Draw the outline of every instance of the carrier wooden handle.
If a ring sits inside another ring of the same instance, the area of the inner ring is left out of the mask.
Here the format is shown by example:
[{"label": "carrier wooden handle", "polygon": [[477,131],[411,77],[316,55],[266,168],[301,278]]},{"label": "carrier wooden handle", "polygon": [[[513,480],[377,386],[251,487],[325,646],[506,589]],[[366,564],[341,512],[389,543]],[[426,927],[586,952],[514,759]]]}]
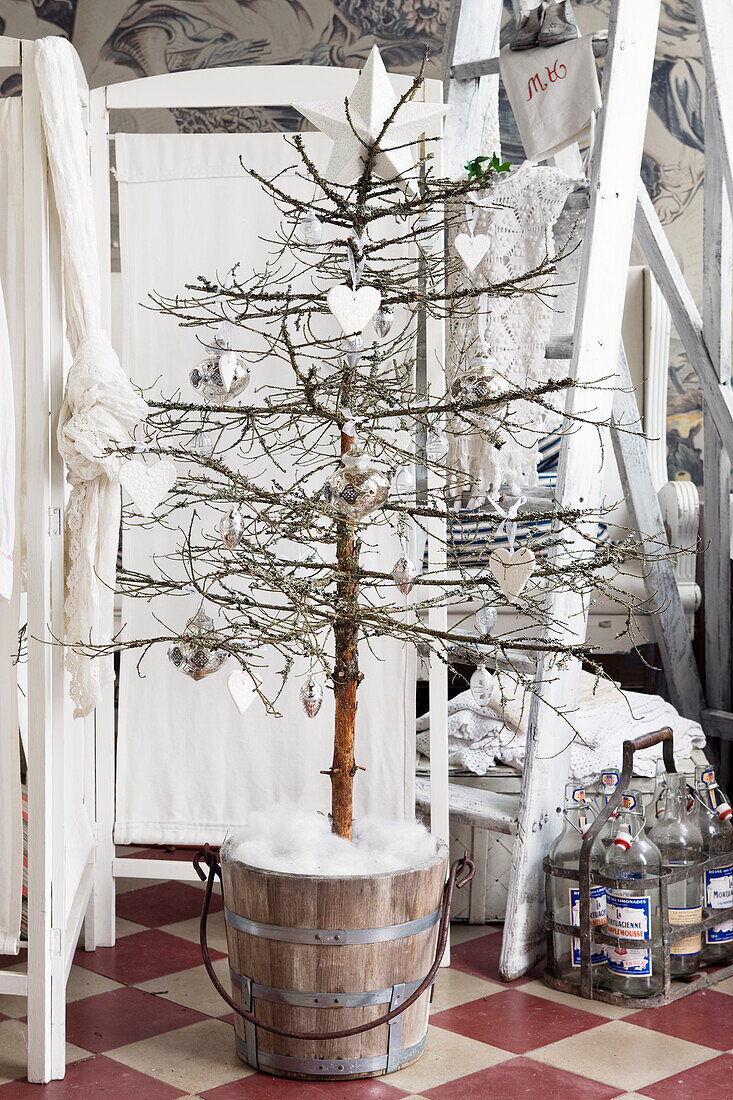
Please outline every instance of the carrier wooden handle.
[{"label": "carrier wooden handle", "polygon": [[672,742],[673,738],[673,730],[669,727],[665,727],[660,730],[642,735],[628,743],[633,746],[632,752],[643,750],[652,747],[658,743],[667,741]]}]

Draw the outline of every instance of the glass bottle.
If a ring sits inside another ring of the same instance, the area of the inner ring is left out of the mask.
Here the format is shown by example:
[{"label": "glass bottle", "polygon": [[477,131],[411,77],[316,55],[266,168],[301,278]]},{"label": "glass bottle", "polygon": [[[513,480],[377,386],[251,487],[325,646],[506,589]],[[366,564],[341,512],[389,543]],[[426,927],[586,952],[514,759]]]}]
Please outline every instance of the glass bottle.
[{"label": "glass bottle", "polygon": [[[607,931],[611,934],[646,940],[661,934],[659,882],[639,881],[660,876],[662,868],[662,858],[659,850],[646,835],[644,827],[644,812],[635,795],[626,794],[622,802],[616,835],[605,856],[604,875],[622,881],[623,885],[608,886],[606,890]],[[645,998],[661,991],[664,983],[662,946],[660,942],[656,947],[641,948],[608,946],[608,962],[602,977],[602,984],[610,990],[631,997]]]},{"label": "glass bottle", "polygon": [[[696,767],[695,776],[696,797],[695,806],[695,820],[702,834],[704,853],[707,857],[729,855],[731,863],[705,871],[703,901],[708,913],[733,906],[733,836],[732,811],[717,787],[714,770],[706,765]],[[705,931],[703,935],[702,958],[703,963],[723,964],[733,959],[733,920],[728,920]]]},{"label": "glass bottle", "polygon": [[[566,787],[563,830],[552,844],[549,854],[550,865],[565,870],[578,871],[582,840],[592,821],[592,809],[586,798],[585,788],[569,783]],[[550,899],[553,919],[563,924],[578,925],[580,919],[579,882],[551,875]],[[581,953],[580,939],[558,932],[555,936],[555,975],[567,981],[580,983]],[[591,920],[594,925],[603,925],[605,921],[605,889],[601,886],[591,885]],[[593,943],[591,957],[595,982],[597,971],[606,963],[605,945]],[[596,839],[591,856],[591,870],[598,870],[602,862],[600,845]]]},{"label": "glass bottle", "polygon": [[[599,780],[599,806],[602,810],[612,798],[619,783],[619,772],[613,768],[600,773]],[[617,831],[618,821],[618,811],[615,811],[602,828],[597,840],[603,848],[603,856],[612,842]]]},{"label": "glass bottle", "polygon": [[[700,829],[688,813],[688,793],[686,775],[678,773],[668,773],[665,811],[651,831],[650,838],[659,848],[664,865],[671,869],[689,868],[690,872],[685,879],[670,885],[668,889],[669,922],[672,927],[697,923],[702,919],[702,878],[699,870],[695,871],[703,859],[703,843]],[[700,963],[702,938],[699,932],[670,944],[670,968],[672,976],[688,976],[696,972]]]}]

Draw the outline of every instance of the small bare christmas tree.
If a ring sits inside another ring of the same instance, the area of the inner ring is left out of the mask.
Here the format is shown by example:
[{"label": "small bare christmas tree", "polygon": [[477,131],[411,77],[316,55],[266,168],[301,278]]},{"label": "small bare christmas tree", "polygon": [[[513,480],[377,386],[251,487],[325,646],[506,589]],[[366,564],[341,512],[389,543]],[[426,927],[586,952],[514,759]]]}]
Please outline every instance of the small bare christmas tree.
[{"label": "small bare christmas tree", "polygon": [[[420,336],[427,317],[473,324],[481,301],[497,296],[551,293],[558,257],[548,256],[538,268],[498,286],[487,283],[468,248],[446,251],[445,242],[465,217],[465,203],[486,200],[503,165],[483,157],[471,164],[468,178],[456,181],[436,177],[425,129],[443,109],[417,101],[421,77],[397,100],[375,49],[351,98],[340,104],[301,107],[336,142],[328,169],[313,162],[301,137],[292,139],[302,175],[312,183],[313,199],[305,202],[288,194],[282,179],[253,175],[281,210],[281,232],[265,270],[246,277],[236,268],[227,278],[200,277],[179,297],[154,296],[155,306],[198,330],[208,354],[190,373],[196,399],[150,400],[145,445],[152,454],[175,463],[175,483],[155,513],[155,521],[178,527],[186,582],[201,598],[201,611],[177,637],[117,638],[115,648],[169,643],[172,662],[197,679],[233,658],[241,665],[241,690],[257,691],[273,714],[278,700],[264,693],[258,671],[280,657],[283,685],[299,656],[311,663],[300,693],[305,712],[313,716],[329,683],[335,698],[331,817],[334,833],[350,839],[352,830],[360,647],[383,635],[427,649],[449,664],[460,654],[479,663],[476,696],[483,699],[492,686],[485,662],[512,662],[521,651],[582,655],[584,650],[543,641],[545,587],[557,583],[587,589],[599,569],[622,558],[627,548],[599,545],[558,565],[534,549],[589,518],[578,512],[559,514],[551,499],[524,508],[527,521],[555,520],[556,530],[523,550],[522,576],[491,559],[492,546],[478,547],[479,565],[466,570],[455,552],[463,528],[505,522],[491,502],[467,515],[455,511],[461,493],[478,491],[446,460],[450,433],[480,432],[487,445],[499,446],[513,432],[512,407],[518,402],[552,403],[572,383],[566,378],[519,390],[509,384],[476,341],[463,347],[452,387],[429,393],[418,374]],[[120,570],[121,592],[146,599],[181,589],[180,577],[160,559],[149,574]],[[431,519],[442,524],[450,568],[426,568],[407,549]],[[404,549],[399,558],[378,568],[364,562],[363,546],[375,524],[393,527]],[[426,612],[468,598],[476,599],[478,631],[469,622],[447,631],[431,630]],[[492,636],[496,607],[509,596],[536,627],[519,640]],[[272,360],[287,365],[289,385],[272,383]],[[135,470],[122,477],[135,499]],[[203,610],[207,605],[220,611],[216,626]]]}]

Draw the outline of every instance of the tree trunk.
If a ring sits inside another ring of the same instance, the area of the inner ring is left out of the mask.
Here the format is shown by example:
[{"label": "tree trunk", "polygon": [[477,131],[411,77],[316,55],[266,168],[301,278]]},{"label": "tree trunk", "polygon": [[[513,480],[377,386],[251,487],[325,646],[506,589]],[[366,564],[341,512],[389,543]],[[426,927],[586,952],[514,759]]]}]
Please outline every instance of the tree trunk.
[{"label": "tree trunk", "polygon": [[[337,583],[337,617],[334,625],[335,663],[333,678],[335,702],[334,751],[330,775],[332,791],[332,832],[351,841],[353,816],[353,785],[357,767],[355,760],[355,727],[357,707],[357,691],[361,676],[358,665],[358,620],[356,614],[356,602],[358,593],[356,576],[359,562],[360,543],[355,537],[353,523],[343,522],[339,524],[337,542],[337,560],[340,572],[350,575]],[[342,454],[349,450],[353,438],[342,433],[341,444]]]}]

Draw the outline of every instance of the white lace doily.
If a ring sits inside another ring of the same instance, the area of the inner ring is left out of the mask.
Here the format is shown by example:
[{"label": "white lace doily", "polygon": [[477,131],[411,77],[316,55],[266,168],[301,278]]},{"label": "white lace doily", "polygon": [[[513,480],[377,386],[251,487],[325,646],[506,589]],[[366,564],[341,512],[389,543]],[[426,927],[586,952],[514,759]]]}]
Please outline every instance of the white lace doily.
[{"label": "white lace doily", "polygon": [[[499,375],[514,387],[522,387],[565,375],[567,362],[545,359],[545,348],[552,332],[571,332],[575,301],[574,282],[565,262],[565,270],[552,279],[557,288],[548,295],[520,294],[513,297],[489,297],[470,319],[463,315],[450,329],[448,348],[448,383],[452,382],[470,355],[478,354],[482,329],[489,354],[496,361]],[[553,229],[568,197],[578,183],[555,167],[523,165],[497,181],[490,193],[473,204],[477,212],[474,233],[489,236],[492,246],[474,274],[495,284],[526,273],[565,246],[566,239],[555,239]],[[516,487],[536,483],[537,445],[539,438],[558,427],[560,415],[528,402],[512,402],[507,425],[501,432],[504,446],[496,448],[485,440],[480,417],[476,417],[477,431],[466,432],[465,425],[450,434],[449,464],[463,475],[462,489],[469,486],[473,498],[496,492],[504,482]],[[539,278],[526,284],[531,290],[547,283]],[[465,231],[459,224],[454,232]]]}]

